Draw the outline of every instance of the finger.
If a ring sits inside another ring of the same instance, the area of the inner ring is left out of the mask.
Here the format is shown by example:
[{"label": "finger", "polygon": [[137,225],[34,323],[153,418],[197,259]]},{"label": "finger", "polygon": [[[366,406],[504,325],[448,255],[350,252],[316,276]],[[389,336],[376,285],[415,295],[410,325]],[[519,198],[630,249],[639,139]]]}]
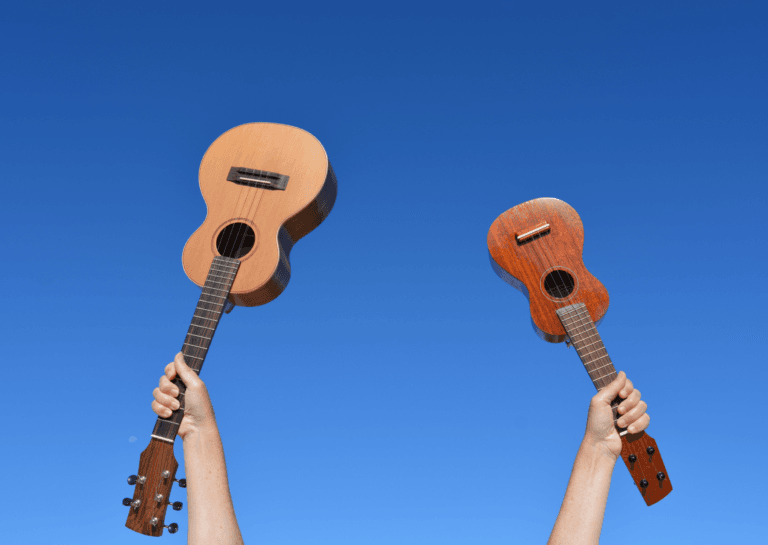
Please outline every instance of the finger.
[{"label": "finger", "polygon": [[171,380],[175,379],[176,373],[175,366],[175,362],[170,362],[172,363],[167,364],[164,371],[166,376]]},{"label": "finger", "polygon": [[176,371],[181,379],[188,388],[202,383],[195,371],[188,367],[181,352],[176,355],[174,362]]},{"label": "finger", "polygon": [[620,427],[626,427],[639,419],[646,411],[647,405],[644,401],[640,401],[637,406],[630,411],[626,414],[619,418],[618,423]]},{"label": "finger", "polygon": [[611,401],[616,397],[619,391],[625,384],[626,380],[626,376],[624,372],[620,371],[616,379],[602,389],[592,398],[595,402],[603,404],[610,405]]},{"label": "finger", "polygon": [[179,393],[178,387],[169,380],[164,374],[160,379],[159,386],[160,391],[164,393],[174,397],[178,397]]},{"label": "finger", "polygon": [[157,414],[162,417],[167,418],[171,416],[172,412],[170,409],[162,405],[155,400],[152,403],[152,410]]},{"label": "finger", "polygon": [[648,427],[650,420],[650,416],[645,412],[638,420],[631,424],[628,428],[629,433],[637,433],[644,430]]},{"label": "finger", "polygon": [[162,392],[161,392],[159,388],[155,388],[153,391],[153,395],[155,398],[155,400],[164,406],[170,408],[174,410],[178,409],[180,405],[178,400],[171,396]]},{"label": "finger", "polygon": [[634,388],[633,389],[633,384],[631,380],[627,379],[625,385],[619,393],[619,394],[622,399],[626,399],[632,392]]},{"label": "finger", "polygon": [[640,390],[633,390],[631,394],[618,406],[618,414],[625,414],[637,405],[640,400]]}]

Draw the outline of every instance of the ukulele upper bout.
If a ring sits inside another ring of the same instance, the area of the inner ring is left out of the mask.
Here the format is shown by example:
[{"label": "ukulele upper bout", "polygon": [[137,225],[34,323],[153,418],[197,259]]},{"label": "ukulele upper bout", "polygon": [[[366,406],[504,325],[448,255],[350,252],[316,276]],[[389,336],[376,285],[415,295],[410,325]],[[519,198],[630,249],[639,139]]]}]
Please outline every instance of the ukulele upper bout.
[{"label": "ukulele upper bout", "polygon": [[202,286],[214,257],[219,255],[238,259],[241,264],[228,299],[236,305],[249,306],[262,305],[276,298],[286,287],[291,275],[289,255],[294,243],[318,226],[329,214],[335,202],[337,186],[335,177],[323,147],[313,135],[296,127],[271,123],[250,123],[233,128],[217,138],[204,155],[199,172],[200,188],[208,208],[206,219],[185,245],[182,260],[185,271],[192,281]]},{"label": "ukulele upper bout", "polygon": [[576,211],[565,202],[552,198],[540,198],[515,206],[499,216],[490,227],[487,239],[492,268],[504,280],[524,293],[530,302],[530,309],[534,330],[544,340],[555,343],[564,341],[567,335],[556,313],[557,308],[581,302],[585,303],[593,320],[597,323],[603,318],[607,310],[609,301],[607,290],[586,268],[582,260],[583,238],[583,225]]}]

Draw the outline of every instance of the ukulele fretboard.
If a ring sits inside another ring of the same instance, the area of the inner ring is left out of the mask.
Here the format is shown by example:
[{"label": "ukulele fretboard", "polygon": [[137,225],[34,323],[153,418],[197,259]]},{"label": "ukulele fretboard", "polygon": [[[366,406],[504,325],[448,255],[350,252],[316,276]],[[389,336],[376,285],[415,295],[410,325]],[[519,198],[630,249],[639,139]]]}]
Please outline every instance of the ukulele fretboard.
[{"label": "ukulele fretboard", "polygon": [[[239,260],[216,255],[213,261],[196,308],[186,337],[182,347],[181,351],[188,366],[199,374],[222,314],[226,306],[229,294],[240,264]],[[168,418],[159,417],[152,434],[153,438],[173,443],[183,416],[185,407],[184,398],[186,388],[181,378],[177,377],[172,381],[179,389],[178,400],[181,406]]]},{"label": "ukulele fretboard", "polygon": [[[598,332],[584,303],[580,303],[559,308],[556,312],[570,340],[577,352],[597,390],[601,390],[616,378],[617,374]],[[618,395],[611,403],[615,423],[618,418],[617,407],[623,401]],[[618,428],[620,435],[627,434],[626,428]]]}]

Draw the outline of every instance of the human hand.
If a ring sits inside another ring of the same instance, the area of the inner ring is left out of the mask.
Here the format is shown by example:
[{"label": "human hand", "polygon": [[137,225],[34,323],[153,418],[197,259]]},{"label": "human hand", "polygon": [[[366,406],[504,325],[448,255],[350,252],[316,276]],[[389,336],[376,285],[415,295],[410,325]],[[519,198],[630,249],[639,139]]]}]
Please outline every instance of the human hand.
[{"label": "human hand", "polygon": [[190,433],[215,425],[215,416],[206,386],[196,373],[186,365],[183,355],[180,351],[173,361],[165,367],[165,374],[160,378],[159,387],[154,389],[153,394],[156,400],[152,402],[152,410],[162,417],[167,418],[171,416],[173,410],[178,409],[180,405],[178,400],[179,390],[171,381],[178,375],[186,386],[184,414],[177,433],[183,440]]},{"label": "human hand", "polygon": [[622,446],[621,439],[614,424],[611,402],[618,394],[623,400],[618,407],[618,427],[628,427],[628,433],[637,433],[647,428],[651,419],[646,412],[647,404],[640,400],[640,392],[634,388],[632,383],[621,370],[616,379],[597,393],[592,399],[589,408],[586,432],[583,442],[600,450],[613,457],[614,461],[621,455]]}]

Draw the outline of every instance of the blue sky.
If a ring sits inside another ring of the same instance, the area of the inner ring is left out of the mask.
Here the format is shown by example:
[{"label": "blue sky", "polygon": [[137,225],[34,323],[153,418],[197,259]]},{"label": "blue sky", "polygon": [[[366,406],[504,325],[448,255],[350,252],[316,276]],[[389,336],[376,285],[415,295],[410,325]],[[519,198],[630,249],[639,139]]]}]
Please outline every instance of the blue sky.
[{"label": "blue sky", "polygon": [[[603,543],[749,543],[764,532],[766,473],[761,469],[766,289],[767,7],[761,2],[625,3],[509,2],[439,3],[186,3],[27,2],[4,7],[0,26],[0,152],[3,166],[2,247],[4,377],[3,520],[4,542],[15,544],[133,544],[150,539],[125,529],[127,476],[135,472],[154,425],[151,391],[182,342],[199,293],[180,267],[181,248],[206,215],[196,175],[203,152],[221,133],[244,122],[265,121],[296,125],[314,134],[326,148],[339,182],[338,200],[327,221],[295,246],[288,290],[267,306],[237,309],[223,318],[201,376],[209,388],[222,435],[236,513],[246,544],[497,544],[546,542],[560,507],[594,389],[574,351],[540,341],[530,326],[527,301],[491,271],[485,241],[492,220],[515,204],[539,197],[559,197],[580,212],[585,228],[584,262],[609,290],[612,304],[600,331],[617,369],[626,371],[648,403],[651,427],[676,490],[661,503],[646,508],[620,461],[615,468],[602,531]],[[166,518],[181,525],[168,542],[186,542],[187,506]],[[175,486],[171,499],[186,502],[186,492]],[[174,449],[184,476],[181,440]]]}]

